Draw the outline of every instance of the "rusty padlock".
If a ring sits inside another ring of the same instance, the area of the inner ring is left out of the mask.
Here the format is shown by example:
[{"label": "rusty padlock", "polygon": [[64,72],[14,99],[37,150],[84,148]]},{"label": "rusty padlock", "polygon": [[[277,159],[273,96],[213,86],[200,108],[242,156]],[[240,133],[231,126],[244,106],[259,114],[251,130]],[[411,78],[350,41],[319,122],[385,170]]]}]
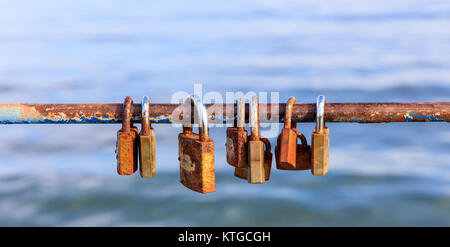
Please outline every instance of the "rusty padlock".
[{"label": "rusty padlock", "polygon": [[330,147],[329,138],[329,129],[325,125],[324,120],[324,116],[325,96],[321,95],[317,97],[316,110],[316,126],[314,131],[312,135],[312,164],[311,171],[313,175],[318,176],[324,176],[328,172],[329,166],[329,145]]},{"label": "rusty padlock", "polygon": [[133,102],[132,98],[128,96],[125,100],[123,108],[123,114],[122,129],[117,132],[116,152],[117,164],[117,170],[118,174],[123,175],[132,175],[137,169],[137,151],[138,145],[137,140],[138,132],[136,127],[132,127],[132,122],[131,124]]},{"label": "rusty padlock", "polygon": [[[304,135],[300,132],[296,130],[296,123],[292,123],[292,112],[293,106],[296,102],[295,97],[290,97],[286,105],[284,124],[283,130],[277,139],[277,145],[275,149],[275,153],[277,166],[277,169],[284,170],[307,170],[311,168],[311,146],[307,145],[307,140]],[[297,144],[297,139],[301,139],[301,144]]]},{"label": "rusty padlock", "polygon": [[240,98],[237,103],[237,119],[234,127],[227,128],[226,150],[227,158],[227,163],[234,167],[238,168],[247,167],[248,162],[247,161],[247,132],[245,129],[245,102],[243,98]]},{"label": "rusty padlock", "polygon": [[294,169],[296,165],[297,135],[293,128],[291,123],[292,121],[292,110],[293,106],[296,102],[296,99],[294,97],[290,97],[286,105],[285,115],[284,120],[284,126],[280,135],[277,140],[277,149],[279,149],[279,156],[277,159],[277,167],[281,167],[287,170]]},{"label": "rusty padlock", "polygon": [[146,178],[150,178],[154,176],[156,172],[156,135],[154,130],[151,126],[149,118],[149,113],[150,101],[148,96],[144,96],[142,100],[142,124],[141,132],[139,136],[139,161],[140,163],[139,168],[141,177]]},{"label": "rusty padlock", "polygon": [[[180,182],[185,186],[194,191],[202,193],[209,193],[215,191],[215,179],[214,156],[214,145],[213,140],[209,138],[208,123],[208,115],[205,107],[197,95],[187,97],[184,104],[183,121],[183,132],[178,135],[179,145],[180,177]],[[191,112],[192,103],[194,106],[194,118],[198,117],[199,134],[192,133]]]}]

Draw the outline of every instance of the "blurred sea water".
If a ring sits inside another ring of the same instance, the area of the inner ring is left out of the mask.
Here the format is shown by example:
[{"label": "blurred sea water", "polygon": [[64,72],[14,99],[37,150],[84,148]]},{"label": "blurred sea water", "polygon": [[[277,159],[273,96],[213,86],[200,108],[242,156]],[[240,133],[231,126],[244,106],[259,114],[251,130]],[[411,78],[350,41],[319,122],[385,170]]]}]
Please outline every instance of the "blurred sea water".
[{"label": "blurred sea water", "polygon": [[[205,92],[279,92],[281,102],[294,95],[299,102],[313,102],[318,94],[326,94],[328,102],[450,101],[450,2],[443,0],[419,1],[331,1],[188,1],[58,1],[54,0],[20,1],[0,1],[0,102],[97,103],[120,103],[127,94],[138,102],[145,93],[156,103],[169,102],[173,93],[180,91],[193,92],[194,83],[201,83]],[[211,135],[215,142],[216,193],[202,195],[189,191],[178,182],[177,137],[179,130],[169,125],[154,125],[157,135],[158,174],[152,179],[141,179],[138,174],[127,177],[116,176],[115,137],[119,125],[5,125],[0,127],[0,226],[332,226],[450,226],[450,129],[448,123],[408,123],[370,124],[331,123],[330,173],[324,177],[314,177],[308,172],[288,172],[272,169],[271,181],[261,185],[252,185],[233,177],[233,169],[225,163],[225,128],[211,128]],[[314,125],[308,123],[297,127],[309,137]]]}]

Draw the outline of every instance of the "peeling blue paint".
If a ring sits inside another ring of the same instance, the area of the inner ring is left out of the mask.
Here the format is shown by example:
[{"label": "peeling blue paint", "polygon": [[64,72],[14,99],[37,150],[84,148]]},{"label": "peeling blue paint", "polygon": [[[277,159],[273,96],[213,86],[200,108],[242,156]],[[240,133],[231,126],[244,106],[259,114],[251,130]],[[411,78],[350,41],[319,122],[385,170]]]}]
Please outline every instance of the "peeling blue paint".
[{"label": "peeling blue paint", "polygon": [[414,120],[414,118],[424,119],[428,121],[437,121],[439,122],[444,120],[440,119],[436,116],[425,116],[419,115],[412,113],[404,115],[407,122],[410,122]]},{"label": "peeling blue paint", "polygon": [[0,110],[0,122],[4,122],[13,123],[21,118],[20,115],[21,117],[20,111],[21,113],[21,108],[19,107],[1,107]]},{"label": "peeling blue paint", "polygon": [[414,117],[410,116],[410,114],[406,114],[408,115],[405,115],[405,118],[407,122],[409,122],[413,120],[413,118]]},{"label": "peeling blue paint", "polygon": [[[297,122],[303,122],[305,120],[305,116],[301,115],[303,116],[297,117],[292,117],[292,121]],[[282,120],[281,118],[279,122],[284,122],[284,118]]]},{"label": "peeling blue paint", "polygon": [[226,121],[227,117],[226,119],[226,116],[211,116],[211,118],[215,121],[219,121],[219,122],[221,121],[222,123]]},{"label": "peeling blue paint", "polygon": [[430,121],[442,121],[442,120],[435,116],[425,116],[414,114],[410,113],[412,114],[409,114],[405,115],[406,122],[407,121],[413,121],[414,118],[424,119]]}]

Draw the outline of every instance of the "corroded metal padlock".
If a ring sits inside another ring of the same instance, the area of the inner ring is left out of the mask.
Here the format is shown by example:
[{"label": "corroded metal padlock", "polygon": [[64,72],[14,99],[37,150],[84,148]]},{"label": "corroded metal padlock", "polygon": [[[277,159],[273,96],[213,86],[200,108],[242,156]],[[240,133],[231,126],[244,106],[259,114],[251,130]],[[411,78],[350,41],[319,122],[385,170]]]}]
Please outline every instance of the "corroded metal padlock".
[{"label": "corroded metal padlock", "polygon": [[149,109],[150,101],[148,96],[144,96],[142,100],[142,125],[141,132],[139,136],[139,160],[140,164],[139,168],[141,177],[146,178],[150,178],[154,176],[156,172],[156,135],[154,130],[151,126],[149,118]]},{"label": "corroded metal padlock", "polygon": [[316,110],[316,126],[314,131],[312,135],[312,164],[311,171],[313,175],[318,176],[324,176],[328,172],[329,166],[329,129],[325,125],[324,120],[324,116],[325,96],[321,95],[317,97]]},{"label": "corroded metal padlock", "polygon": [[[265,181],[266,181],[270,180],[271,168],[273,156],[271,150],[271,146],[270,142],[267,138],[261,137],[261,142],[262,140],[265,146],[264,157],[264,165]],[[234,176],[246,180],[248,180],[248,167],[244,167],[242,168],[235,168],[235,172]]]},{"label": "corroded metal padlock", "polygon": [[[204,193],[215,192],[215,179],[214,156],[214,145],[213,140],[209,138],[208,123],[208,115],[206,109],[202,103],[198,96],[193,95],[187,98],[184,105],[183,120],[183,132],[178,135],[179,145],[180,177],[181,183],[188,188],[197,192]],[[190,112],[192,104],[194,105],[194,117],[198,116],[199,134],[192,133],[192,129],[191,116]]]},{"label": "corroded metal padlock", "polygon": [[253,95],[250,105],[250,111],[249,118],[251,133],[248,143],[248,182],[253,184],[256,183],[265,183],[264,155],[264,143],[261,139],[259,131],[259,110],[258,97]]},{"label": "corroded metal padlock", "polygon": [[291,121],[292,117],[292,110],[293,106],[296,102],[296,99],[294,97],[290,97],[286,105],[285,115],[284,122],[284,126],[280,135],[279,136],[279,145],[277,141],[279,152],[279,157],[277,160],[277,166],[281,167],[287,170],[296,168],[297,139],[297,135],[292,127]]},{"label": "corroded metal padlock", "polygon": [[[284,122],[284,127],[282,131],[277,140],[277,145],[275,149],[275,153],[277,166],[277,169],[284,170],[307,170],[311,168],[311,147],[307,143],[305,136],[300,132],[296,130],[296,123],[291,123],[293,106],[296,101],[294,97],[291,97],[286,104],[286,108]],[[297,144],[297,139],[301,139],[301,144]]]},{"label": "corroded metal padlock", "polygon": [[133,102],[132,98],[128,96],[125,100],[124,105],[122,129],[118,131],[117,135],[116,150],[117,166],[117,170],[118,174],[123,175],[132,175],[137,169],[137,149],[138,145],[137,140],[138,133],[135,127],[133,127],[131,122]]},{"label": "corroded metal padlock", "polygon": [[245,102],[243,98],[240,98],[237,103],[237,114],[236,126],[227,128],[226,150],[227,156],[227,160],[228,164],[237,168],[247,167],[247,132],[245,129]]}]

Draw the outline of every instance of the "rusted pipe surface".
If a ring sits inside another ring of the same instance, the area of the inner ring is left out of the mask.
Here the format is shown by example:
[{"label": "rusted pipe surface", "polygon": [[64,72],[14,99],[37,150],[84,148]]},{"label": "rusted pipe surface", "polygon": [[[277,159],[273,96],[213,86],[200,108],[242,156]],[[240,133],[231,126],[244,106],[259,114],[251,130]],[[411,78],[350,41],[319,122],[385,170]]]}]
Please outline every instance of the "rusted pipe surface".
[{"label": "rusted pipe surface", "polygon": [[[409,122],[450,121],[450,102],[410,102],[406,103],[325,103],[325,122],[385,123],[392,122]],[[0,124],[74,124],[122,123],[123,104],[0,104]],[[174,122],[181,123],[182,115],[182,104],[151,104],[149,116],[151,123],[170,123]],[[206,104],[210,123],[233,123],[237,110],[235,104],[222,104],[216,105]],[[285,108],[285,104],[260,104],[260,122],[283,122]],[[314,122],[316,117],[316,105],[312,103],[296,103],[293,108],[292,120],[299,122]],[[141,122],[141,104],[133,104],[133,122],[137,123]],[[234,109],[233,114],[227,114],[226,108]],[[246,122],[248,122],[248,104],[246,104]],[[181,115],[181,119],[175,119]]]}]

